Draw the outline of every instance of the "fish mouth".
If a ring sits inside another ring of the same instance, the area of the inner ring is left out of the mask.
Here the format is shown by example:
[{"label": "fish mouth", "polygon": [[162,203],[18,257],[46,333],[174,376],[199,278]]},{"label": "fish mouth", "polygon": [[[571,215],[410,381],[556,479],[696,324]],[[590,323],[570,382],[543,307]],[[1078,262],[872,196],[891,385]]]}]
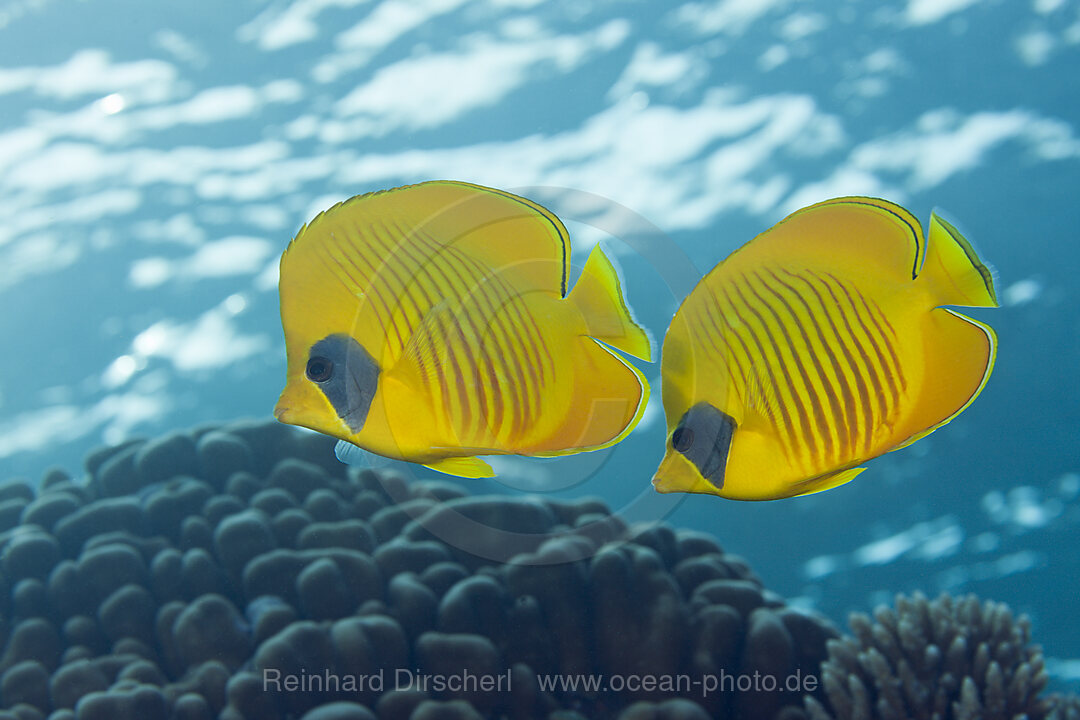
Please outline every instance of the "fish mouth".
[{"label": "fish mouth", "polygon": [[659,493],[669,493],[673,491],[665,477],[658,471],[652,478],[651,483],[655,491]]},{"label": "fish mouth", "polygon": [[292,407],[283,404],[279,402],[275,407],[273,411],[274,417],[280,422],[288,424],[294,424],[292,420],[294,416],[294,412]]},{"label": "fish mouth", "polygon": [[681,482],[677,473],[673,475],[672,473],[658,471],[653,477],[651,482],[655,491],[662,494],[666,494],[684,492],[694,492],[692,484],[687,482]]},{"label": "fish mouth", "polygon": [[667,493],[678,492],[680,489],[673,480],[677,477],[678,473],[674,471],[672,458],[669,451],[662,460],[659,466],[652,477],[651,483],[655,491],[659,493]]},{"label": "fish mouth", "polygon": [[273,410],[273,415],[277,421],[287,424],[291,424],[296,425],[304,405],[301,398],[297,396],[296,389],[292,387],[292,383],[288,383],[281,392],[278,397]]},{"label": "fish mouth", "polygon": [[702,478],[693,464],[682,455],[669,450],[665,455],[652,479],[652,484],[657,493],[706,493],[719,494],[714,487]]}]

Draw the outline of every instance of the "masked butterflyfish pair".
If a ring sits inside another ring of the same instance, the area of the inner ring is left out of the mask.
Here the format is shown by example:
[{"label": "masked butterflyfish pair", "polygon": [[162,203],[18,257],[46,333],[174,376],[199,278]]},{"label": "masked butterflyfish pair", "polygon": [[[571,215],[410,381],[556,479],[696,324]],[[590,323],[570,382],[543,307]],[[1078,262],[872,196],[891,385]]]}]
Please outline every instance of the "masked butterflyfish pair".
[{"label": "masked butterflyfish pair", "polygon": [[[555,215],[528,199],[490,188],[458,182],[436,181],[355,197],[319,215],[297,235],[281,258],[279,290],[287,350],[287,383],[274,412],[278,419],[339,438],[342,445],[469,478],[493,475],[480,455],[558,456],[608,447],[625,439],[641,418],[650,391],[642,373],[619,353],[650,360],[650,337],[632,318],[615,268],[599,247],[594,248],[573,287],[568,289],[570,244],[566,229]],[[992,274],[960,232],[934,213],[927,238],[911,213],[885,200],[851,197],[831,200],[797,211],[729,256],[706,275],[679,307],[664,339],[661,373],[667,427],[666,452],[652,482],[658,492],[708,493],[741,500],[767,500],[817,492],[845,483],[862,471],[861,463],[912,443],[953,419],[974,400],[987,381],[994,361],[996,337],[988,326],[942,306],[997,306]]]}]

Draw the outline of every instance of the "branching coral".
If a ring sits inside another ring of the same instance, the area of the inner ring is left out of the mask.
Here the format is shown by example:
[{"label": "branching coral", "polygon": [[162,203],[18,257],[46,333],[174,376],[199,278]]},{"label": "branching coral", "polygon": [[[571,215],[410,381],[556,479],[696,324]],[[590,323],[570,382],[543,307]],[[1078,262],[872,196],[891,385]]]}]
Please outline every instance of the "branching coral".
[{"label": "branching coral", "polygon": [[944,596],[932,601],[918,593],[911,597],[898,596],[895,610],[879,606],[872,618],[854,613],[849,622],[854,636],[828,642],[829,659],[822,665],[822,680],[832,712],[831,716],[815,698],[807,698],[806,704],[812,720],[897,720],[919,718],[950,720],[1001,720],[1023,717],[1033,720],[1048,717],[1060,702],[1039,697],[1048,682],[1040,647],[1030,645],[1030,623],[1026,617],[1015,618],[1006,605],[969,596],[961,598]]}]

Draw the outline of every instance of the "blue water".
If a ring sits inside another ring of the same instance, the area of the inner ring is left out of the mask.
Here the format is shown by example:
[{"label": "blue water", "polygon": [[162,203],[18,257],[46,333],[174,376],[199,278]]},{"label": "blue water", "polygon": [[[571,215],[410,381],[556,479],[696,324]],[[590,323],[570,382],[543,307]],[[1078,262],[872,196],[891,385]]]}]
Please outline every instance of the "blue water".
[{"label": "blue water", "polygon": [[[276,261],[292,235],[319,210],[357,193],[433,178],[455,178],[519,191],[547,203],[567,220],[576,241],[575,266],[598,238],[619,258],[634,311],[659,342],[676,306],[696,278],[738,246],[798,207],[841,193],[879,195],[903,203],[925,221],[933,207],[944,208],[996,267],[1003,308],[970,313],[995,327],[1001,340],[996,370],[984,394],[959,419],[913,447],[877,460],[850,486],[807,498],[751,505],[702,496],[657,499],[647,483],[662,454],[663,415],[653,411],[633,437],[605,455],[551,464],[511,464],[500,482],[475,484],[479,490],[597,495],[634,520],[663,520],[714,532],[727,549],[745,555],[771,588],[840,620],[904,590],[975,592],[1029,614],[1060,681],[1079,676],[1080,630],[1075,622],[1080,525],[1080,317],[1077,292],[1080,167],[1080,4],[1074,0],[922,0],[836,3],[775,0],[671,3],[510,0],[320,0],[162,3],[9,0],[0,4],[0,436],[0,475],[38,477],[51,465],[79,474],[82,455],[95,446],[209,422],[269,414],[284,379],[284,346],[277,314]],[[604,201],[583,210],[583,192]],[[656,381],[659,365],[641,366]]]}]

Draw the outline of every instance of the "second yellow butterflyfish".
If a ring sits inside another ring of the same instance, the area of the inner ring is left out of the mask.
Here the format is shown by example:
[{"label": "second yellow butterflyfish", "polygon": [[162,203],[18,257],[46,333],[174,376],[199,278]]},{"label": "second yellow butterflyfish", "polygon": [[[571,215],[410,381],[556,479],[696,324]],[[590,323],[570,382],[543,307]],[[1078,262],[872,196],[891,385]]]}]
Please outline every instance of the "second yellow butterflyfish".
[{"label": "second yellow butterflyfish", "polygon": [[985,386],[995,361],[996,336],[989,326],[942,306],[996,307],[992,272],[954,226],[932,213],[927,238],[916,218],[899,205],[875,198],[849,197],[830,200],[799,210],[739,249],[707,274],[679,307],[665,337],[662,354],[663,401],[668,427],[666,453],[652,482],[659,492],[709,493],[740,500],[767,500],[812,493],[838,486],[856,477],[865,461],[910,444],[952,420],[970,404]]},{"label": "second yellow butterflyfish", "polygon": [[330,435],[381,456],[419,463],[445,473],[467,477],[492,476],[491,468],[478,454],[560,455],[607,447],[623,439],[641,418],[649,391],[643,375],[611,347],[648,361],[651,341],[631,317],[614,267],[598,246],[591,252],[574,287],[568,291],[570,243],[564,224],[543,206],[507,192],[462,182],[434,181],[356,197],[326,210],[300,231],[281,258],[279,292],[287,355],[287,382],[275,409],[276,418]]}]

